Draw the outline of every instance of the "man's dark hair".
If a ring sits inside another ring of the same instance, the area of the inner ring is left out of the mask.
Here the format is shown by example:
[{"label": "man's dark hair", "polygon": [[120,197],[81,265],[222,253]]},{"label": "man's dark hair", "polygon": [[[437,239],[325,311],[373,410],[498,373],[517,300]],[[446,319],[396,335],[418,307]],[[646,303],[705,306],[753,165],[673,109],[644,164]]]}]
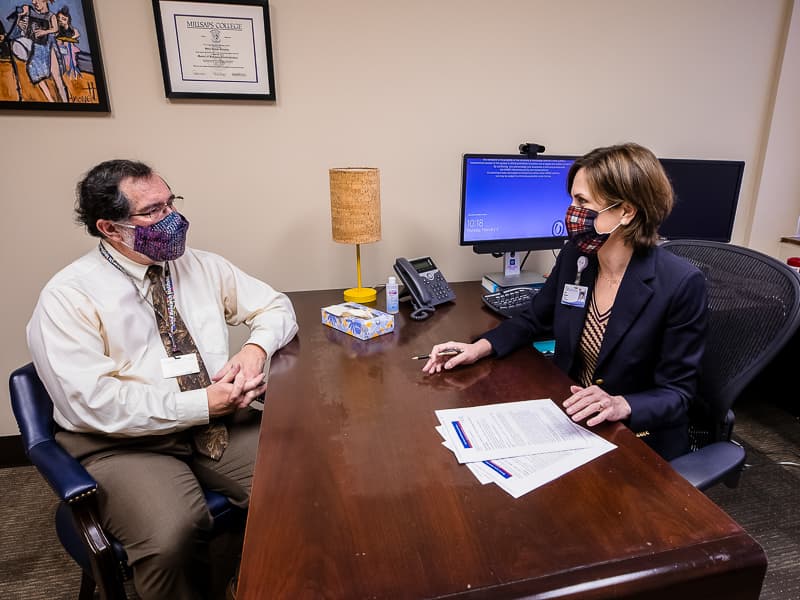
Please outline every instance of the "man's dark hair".
[{"label": "man's dark hair", "polygon": [[103,237],[96,225],[97,220],[102,219],[114,221],[124,221],[129,217],[130,211],[129,201],[119,189],[119,185],[122,180],[128,178],[139,179],[148,178],[153,174],[153,170],[146,164],[136,161],[118,159],[106,161],[92,168],[76,186],[76,220],[84,225],[92,236]]}]

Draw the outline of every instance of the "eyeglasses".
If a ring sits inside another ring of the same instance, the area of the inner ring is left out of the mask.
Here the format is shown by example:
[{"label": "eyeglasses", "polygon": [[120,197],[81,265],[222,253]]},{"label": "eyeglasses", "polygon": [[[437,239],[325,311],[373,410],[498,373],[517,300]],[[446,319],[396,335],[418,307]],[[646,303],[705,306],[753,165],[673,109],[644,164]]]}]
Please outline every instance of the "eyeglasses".
[{"label": "eyeglasses", "polygon": [[130,214],[129,217],[142,217],[151,221],[162,217],[173,211],[179,211],[183,204],[184,198],[181,196],[172,196],[165,203],[161,203],[153,206],[148,210],[143,212]]}]

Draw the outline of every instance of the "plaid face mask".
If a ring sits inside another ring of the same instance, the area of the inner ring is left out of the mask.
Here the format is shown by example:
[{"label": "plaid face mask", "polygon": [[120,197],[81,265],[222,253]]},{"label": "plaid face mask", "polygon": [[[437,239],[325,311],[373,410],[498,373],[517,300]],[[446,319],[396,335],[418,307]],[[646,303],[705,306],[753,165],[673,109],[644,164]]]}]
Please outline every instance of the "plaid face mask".
[{"label": "plaid face mask", "polygon": [[621,223],[614,227],[611,231],[604,233],[598,233],[595,226],[595,220],[599,214],[616,206],[620,203],[616,203],[599,211],[577,206],[570,205],[567,211],[565,221],[569,239],[585,254],[592,254],[596,253],[609,237],[617,228]]},{"label": "plaid face mask", "polygon": [[119,224],[135,229],[133,250],[144,255],[153,260],[159,262],[174,260],[184,254],[186,237],[189,226],[188,220],[178,212],[173,210],[164,219],[150,226],[134,226],[126,224]]}]

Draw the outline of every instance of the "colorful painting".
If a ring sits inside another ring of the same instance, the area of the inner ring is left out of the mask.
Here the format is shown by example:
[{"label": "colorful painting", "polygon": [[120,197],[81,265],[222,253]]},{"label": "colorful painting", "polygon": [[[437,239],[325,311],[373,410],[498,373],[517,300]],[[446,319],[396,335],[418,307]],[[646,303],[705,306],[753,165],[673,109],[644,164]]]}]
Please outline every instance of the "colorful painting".
[{"label": "colorful painting", "polygon": [[109,108],[92,0],[0,0],[0,109],[71,110],[108,112]]}]

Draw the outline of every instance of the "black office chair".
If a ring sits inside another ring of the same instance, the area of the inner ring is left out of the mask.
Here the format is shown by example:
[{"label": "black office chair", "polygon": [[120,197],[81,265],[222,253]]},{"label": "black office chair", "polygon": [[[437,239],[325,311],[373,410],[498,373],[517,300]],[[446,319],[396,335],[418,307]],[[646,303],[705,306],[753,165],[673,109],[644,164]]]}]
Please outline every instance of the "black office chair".
[{"label": "black office chair", "polygon": [[[54,439],[53,403],[31,363],[12,372],[9,382],[11,403],[22,437],[27,456],[48,483],[61,501],[56,510],[55,523],[58,537],[67,552],[82,568],[80,600],[92,599],[96,586],[104,599],[126,599],[124,583],[131,575],[126,554],[121,544],[102,529],[98,515],[96,501],[97,483],[79,462],[66,452]],[[226,497],[215,492],[204,491],[210,512],[214,519],[212,536],[242,523],[246,511],[233,506]]]},{"label": "black office chair", "polygon": [[731,439],[734,422],[733,405],[744,389],[769,363],[793,336],[800,323],[800,279],[793,270],[776,259],[756,251],[731,244],[697,240],[666,241],[662,246],[673,253],[686,259],[701,270],[706,278],[708,292],[709,322],[707,342],[698,385],[698,393],[690,407],[690,437],[692,452],[671,461],[672,466],[696,487],[703,491],[721,481],[729,487],[736,487],[745,462],[745,450]]}]

